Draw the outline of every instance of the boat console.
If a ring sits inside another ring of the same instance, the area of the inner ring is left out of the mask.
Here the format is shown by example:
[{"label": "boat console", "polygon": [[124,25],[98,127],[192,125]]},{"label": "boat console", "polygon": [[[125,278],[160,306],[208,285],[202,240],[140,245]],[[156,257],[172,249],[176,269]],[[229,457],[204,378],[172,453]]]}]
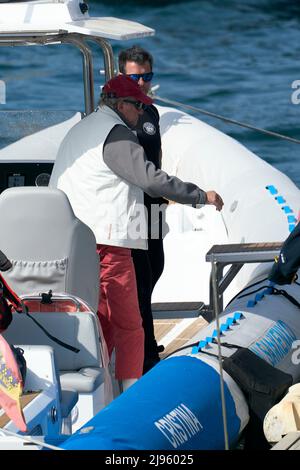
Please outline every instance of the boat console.
[{"label": "boat console", "polygon": [[6,163],[1,163],[0,184],[0,193],[2,193],[5,189],[13,187],[28,186],[48,186],[49,181],[53,166],[53,163],[36,163],[32,162],[24,163],[8,162]]},{"label": "boat console", "polygon": [[11,187],[34,186],[48,186],[56,155],[61,142],[70,128],[82,119],[82,113],[73,111],[42,110],[28,111],[0,111],[0,194],[6,189]]}]

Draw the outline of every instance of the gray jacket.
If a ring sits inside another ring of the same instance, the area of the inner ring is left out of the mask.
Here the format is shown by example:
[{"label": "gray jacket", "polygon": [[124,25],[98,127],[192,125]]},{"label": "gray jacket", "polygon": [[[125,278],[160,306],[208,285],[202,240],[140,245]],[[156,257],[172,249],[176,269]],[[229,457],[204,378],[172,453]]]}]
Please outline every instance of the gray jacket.
[{"label": "gray jacket", "polygon": [[116,125],[109,134],[104,144],[103,157],[105,163],[114,173],[128,182],[137,186],[151,197],[162,197],[183,204],[189,204],[195,207],[198,203],[202,205],[207,202],[206,197],[206,193],[193,183],[184,182],[175,176],[171,176],[162,170],[155,167],[155,165],[147,159],[143,149],[134,133],[124,126],[120,125]]}]

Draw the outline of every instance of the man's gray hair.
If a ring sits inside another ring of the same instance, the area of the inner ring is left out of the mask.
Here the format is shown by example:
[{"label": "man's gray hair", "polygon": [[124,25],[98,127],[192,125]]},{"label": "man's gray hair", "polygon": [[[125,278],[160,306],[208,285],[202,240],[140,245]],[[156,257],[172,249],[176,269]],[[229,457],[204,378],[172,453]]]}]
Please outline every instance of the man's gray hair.
[{"label": "man's gray hair", "polygon": [[98,106],[101,107],[105,106],[105,105],[115,110],[117,107],[117,103],[120,98],[110,96],[109,94],[101,93],[99,100]]}]

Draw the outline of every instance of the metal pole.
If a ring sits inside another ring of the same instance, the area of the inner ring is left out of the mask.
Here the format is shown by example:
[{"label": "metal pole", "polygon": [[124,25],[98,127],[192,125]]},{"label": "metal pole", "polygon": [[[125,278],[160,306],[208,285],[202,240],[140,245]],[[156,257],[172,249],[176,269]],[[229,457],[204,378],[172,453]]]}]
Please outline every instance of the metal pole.
[{"label": "metal pole", "polygon": [[[94,91],[93,68],[92,52],[88,46],[84,43],[85,36],[77,33],[71,33],[59,32],[53,31],[53,34],[49,34],[43,35],[43,34],[35,36],[27,35],[13,36],[15,35],[7,36],[4,38],[0,36],[0,46],[15,46],[39,44],[44,44],[67,43],[75,45],[82,52],[83,58],[83,71],[84,91],[85,111],[86,115],[90,114],[94,109]],[[106,54],[108,55],[108,46]]]},{"label": "metal pole", "polygon": [[115,73],[115,69],[114,58],[113,50],[111,44],[109,43],[105,40],[103,38],[93,37],[94,38],[89,38],[94,41],[99,45],[102,50],[104,57],[105,80],[106,81],[107,81],[114,77]]},{"label": "metal pole", "polygon": [[79,48],[83,55],[83,72],[84,90],[85,112],[86,116],[94,111],[94,89],[93,68],[93,64],[92,53],[90,49],[84,42],[84,35],[81,39],[80,35],[67,35],[64,42],[70,43],[75,45]]},{"label": "metal pole", "polygon": [[221,397],[222,411],[224,434],[225,450],[229,450],[228,430],[227,421],[226,404],[225,400],[224,385],[223,375],[222,358],[221,344],[220,337],[219,312],[218,283],[217,268],[217,264],[215,260],[212,260],[212,275],[211,282],[212,280],[213,298],[213,307],[215,315],[216,323],[217,336],[218,352],[219,368],[220,374],[220,387]]}]

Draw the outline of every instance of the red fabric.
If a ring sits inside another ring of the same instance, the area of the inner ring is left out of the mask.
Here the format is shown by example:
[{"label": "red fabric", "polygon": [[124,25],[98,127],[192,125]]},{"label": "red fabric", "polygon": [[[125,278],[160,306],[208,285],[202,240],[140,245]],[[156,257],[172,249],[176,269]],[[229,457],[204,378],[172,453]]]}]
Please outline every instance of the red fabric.
[{"label": "red fabric", "polygon": [[118,75],[107,82],[103,87],[102,92],[106,94],[111,93],[115,95],[118,98],[132,97],[141,102],[147,105],[151,105],[153,102],[153,100],[145,94],[143,92],[137,82],[131,78],[125,75]]},{"label": "red fabric", "polygon": [[97,252],[100,258],[100,300],[98,308],[98,316],[102,327],[108,350],[110,357],[114,348],[116,357],[115,366],[115,373],[116,379],[120,380],[140,377],[143,371],[144,351],[144,331],[142,327],[142,320],[139,308],[135,272],[130,249],[104,245],[97,245]]},{"label": "red fabric", "polygon": [[46,303],[46,304],[41,303],[41,299],[24,299],[24,303],[28,308],[29,313],[58,312],[64,313],[65,312],[85,312],[89,311],[88,307],[78,300],[80,304],[78,308],[77,304],[71,299],[53,299],[51,304]]},{"label": "red fabric", "polygon": [[20,298],[18,296],[11,288],[5,280],[1,274],[0,275],[0,284],[2,284],[3,288],[3,294],[7,301],[9,301],[11,305],[12,304],[16,311],[22,311],[22,302]]}]

